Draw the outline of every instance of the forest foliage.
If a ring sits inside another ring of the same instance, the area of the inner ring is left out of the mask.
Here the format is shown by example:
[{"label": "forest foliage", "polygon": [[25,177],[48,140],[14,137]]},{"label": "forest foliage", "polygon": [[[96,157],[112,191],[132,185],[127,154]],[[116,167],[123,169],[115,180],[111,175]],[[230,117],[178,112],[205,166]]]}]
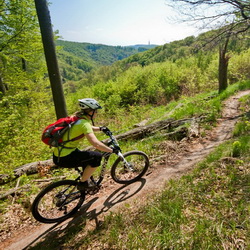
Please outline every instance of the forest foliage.
[{"label": "forest foliage", "polygon": [[[77,102],[78,98],[92,97],[98,99],[105,108],[101,114],[99,122],[110,125],[114,128],[118,126],[122,132],[130,128],[124,118],[125,114],[134,114],[135,123],[145,119],[151,107],[163,107],[170,102],[184,96],[191,96],[198,93],[217,89],[218,65],[218,48],[207,50],[201,49],[200,45],[204,39],[205,34],[195,37],[191,37],[160,46],[138,53],[134,53],[134,49],[104,46],[93,44],[75,44],[66,48],[67,42],[57,41],[59,47],[65,46],[58,49],[59,64],[64,78],[64,90],[69,113],[73,113],[78,109]],[[35,161],[45,160],[51,157],[51,152],[40,140],[41,132],[45,126],[55,120],[55,114],[49,81],[46,68],[38,23],[33,0],[22,0],[10,1],[6,0],[1,3],[0,32],[0,82],[1,86],[0,99],[0,144],[1,148],[0,157],[0,173],[6,173],[23,164]],[[229,83],[250,79],[250,52],[248,40],[239,41],[233,40],[230,45]],[[134,54],[127,57],[129,53]]]},{"label": "forest foliage", "polygon": [[93,69],[95,69],[99,66],[106,65],[110,65],[119,60],[121,60],[130,56],[147,50],[150,48],[153,48],[157,45],[148,45],[122,46],[111,46],[100,44],[96,44],[73,42],[61,40],[57,40],[56,43],[58,54],[59,63],[61,74],[64,80],[79,80],[84,77],[84,73],[89,72]]}]

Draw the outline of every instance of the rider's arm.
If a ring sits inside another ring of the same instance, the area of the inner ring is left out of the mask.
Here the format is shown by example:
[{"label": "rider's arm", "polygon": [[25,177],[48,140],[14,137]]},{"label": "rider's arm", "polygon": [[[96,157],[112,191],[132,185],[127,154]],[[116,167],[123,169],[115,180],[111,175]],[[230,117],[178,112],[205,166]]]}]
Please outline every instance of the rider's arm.
[{"label": "rider's arm", "polygon": [[100,127],[92,126],[93,131],[100,131]]},{"label": "rider's arm", "polygon": [[85,135],[85,136],[91,145],[92,145],[97,149],[101,151],[108,152],[112,153],[114,151],[109,147],[107,146],[97,139],[94,133],[89,133]]}]

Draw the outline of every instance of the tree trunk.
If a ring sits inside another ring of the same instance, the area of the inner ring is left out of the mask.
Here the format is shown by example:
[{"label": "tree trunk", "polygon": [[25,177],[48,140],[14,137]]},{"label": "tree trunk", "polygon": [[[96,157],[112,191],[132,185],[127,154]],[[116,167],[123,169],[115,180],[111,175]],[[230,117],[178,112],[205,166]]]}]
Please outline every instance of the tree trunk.
[{"label": "tree trunk", "polygon": [[231,56],[227,55],[227,48],[229,40],[230,37],[228,37],[224,45],[224,47],[220,47],[219,50],[219,93],[220,93],[226,89],[228,85],[228,75],[227,77],[228,69],[228,65],[230,57]]},{"label": "tree trunk", "polygon": [[25,59],[23,58],[21,58],[22,66],[22,70],[26,72],[27,70],[27,63]]},{"label": "tree trunk", "polygon": [[44,49],[47,66],[51,85],[53,97],[56,113],[58,119],[67,116],[66,104],[64,96],[61,78],[59,71],[58,63],[56,55],[53,32],[51,22],[50,15],[46,0],[35,0],[35,3],[41,32]]},{"label": "tree trunk", "polygon": [[6,88],[4,84],[1,76],[0,77],[0,90],[3,94],[4,96],[6,93]]}]

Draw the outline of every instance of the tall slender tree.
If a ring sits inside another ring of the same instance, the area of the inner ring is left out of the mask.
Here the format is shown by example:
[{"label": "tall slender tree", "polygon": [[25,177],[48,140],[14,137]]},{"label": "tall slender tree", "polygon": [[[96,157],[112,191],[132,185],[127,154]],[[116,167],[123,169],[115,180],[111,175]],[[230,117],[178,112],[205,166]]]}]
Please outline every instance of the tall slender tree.
[{"label": "tall slender tree", "polygon": [[62,82],[59,70],[58,64],[55,47],[53,32],[52,27],[48,5],[46,0],[35,0],[35,3],[39,22],[41,31],[43,44],[50,81],[52,90],[53,98],[55,106],[57,118],[61,118],[67,116],[66,104],[63,91]]}]

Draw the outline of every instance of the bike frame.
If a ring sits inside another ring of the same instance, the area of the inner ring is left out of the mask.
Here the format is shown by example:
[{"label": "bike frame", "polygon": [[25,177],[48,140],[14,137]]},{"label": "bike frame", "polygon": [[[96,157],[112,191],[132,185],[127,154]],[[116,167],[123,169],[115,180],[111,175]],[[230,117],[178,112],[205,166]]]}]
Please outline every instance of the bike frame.
[{"label": "bike frame", "polygon": [[[105,172],[106,172],[107,164],[111,154],[109,153],[105,153],[103,154],[104,160],[102,164],[101,170],[98,180],[96,184],[99,185],[100,185],[100,184],[104,178]],[[118,154],[118,157],[120,157],[124,163],[124,165],[125,167],[130,168],[130,165],[123,156],[123,155],[120,151]],[[95,182],[92,176],[91,180]]]},{"label": "bike frame", "polygon": [[[82,205],[85,199],[86,195],[93,195],[98,192],[105,175],[109,159],[112,153],[104,152],[102,155],[103,158],[96,178],[92,177],[90,178],[97,186],[92,190],[87,190],[79,188],[78,183],[80,180],[82,173],[81,167],[74,168],[79,174],[75,180],[61,180],[50,184],[37,195],[32,205],[32,213],[35,219],[44,223],[53,223],[61,221],[73,215]],[[130,184],[140,179],[146,172],[149,165],[149,161],[147,155],[143,152],[136,150],[127,152],[123,154],[116,139],[112,136],[112,132],[108,131],[106,133],[110,138],[106,144],[107,146],[114,147],[117,152],[117,157],[110,165],[110,173],[113,180],[120,184]],[[143,156],[143,165],[138,165],[143,167],[142,170],[139,166],[139,171],[137,174],[137,159],[133,156]],[[125,176],[126,179],[120,178],[120,174]],[[44,212],[44,203],[46,206]]]},{"label": "bike frame", "polygon": [[[102,154],[104,155],[103,156],[104,160],[101,167],[101,171],[99,177],[97,183],[92,176],[91,179],[95,184],[99,186],[102,181],[104,178],[105,173],[107,166],[108,161],[111,155],[111,153],[106,152]],[[112,134],[113,133],[109,131],[106,135],[108,135],[110,137],[110,141],[106,144],[109,145],[119,146],[119,145],[116,139]],[[120,152],[118,152],[118,158],[119,156],[124,163],[124,166],[131,170],[133,170],[130,165],[124,157],[122,153]],[[79,168],[76,168],[76,169],[81,175],[81,172]],[[76,180],[77,182],[80,178],[80,176],[76,178]]]}]

